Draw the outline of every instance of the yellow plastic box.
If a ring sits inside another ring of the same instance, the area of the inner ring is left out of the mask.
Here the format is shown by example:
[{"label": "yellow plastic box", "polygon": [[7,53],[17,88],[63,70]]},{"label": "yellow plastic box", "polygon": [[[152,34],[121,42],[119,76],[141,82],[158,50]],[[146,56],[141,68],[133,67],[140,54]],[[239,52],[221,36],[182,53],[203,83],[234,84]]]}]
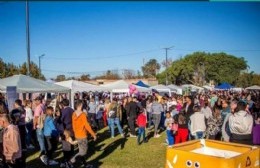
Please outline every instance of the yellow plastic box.
[{"label": "yellow plastic box", "polygon": [[194,140],[183,143],[177,144],[172,147],[168,147],[166,153],[166,160],[165,167],[168,168],[260,168],[259,160],[260,154],[260,148],[258,147],[252,146],[233,143],[228,143],[220,141],[207,140],[201,139],[203,140]]}]

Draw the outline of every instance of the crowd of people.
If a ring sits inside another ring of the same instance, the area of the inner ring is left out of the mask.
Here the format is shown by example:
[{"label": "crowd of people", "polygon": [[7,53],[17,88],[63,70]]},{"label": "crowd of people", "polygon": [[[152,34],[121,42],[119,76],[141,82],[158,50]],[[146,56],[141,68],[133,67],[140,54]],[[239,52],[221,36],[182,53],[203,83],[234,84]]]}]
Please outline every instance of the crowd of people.
[{"label": "crowd of people", "polygon": [[[96,133],[107,126],[112,139],[119,134],[122,138],[136,138],[137,144],[148,143],[147,132],[152,133],[154,138],[160,138],[161,134],[165,132],[167,139],[162,141],[166,141],[169,148],[175,144],[195,139],[201,139],[203,138],[252,145],[260,145],[260,97],[259,92],[243,92],[235,93],[228,91],[219,91],[217,92],[195,93],[187,96],[177,95],[170,96],[166,95],[160,95],[157,91],[150,95],[128,96],[117,95],[111,98],[102,94],[83,94],[81,100],[79,95],[75,95],[75,101],[74,110],[70,105],[70,101],[65,98],[60,99],[55,107],[50,106],[49,101],[43,100],[43,96],[39,96],[32,100],[23,100],[17,99],[14,104],[14,109],[8,111],[5,100],[1,95],[0,106],[0,162],[2,167],[13,168],[17,167],[22,168],[26,168],[26,151],[35,148],[39,148],[40,153],[39,158],[45,165],[50,166],[60,164],[61,167],[72,168],[74,164],[80,162],[86,167],[93,167],[86,162],[86,155],[88,148],[88,141],[97,139]],[[63,154],[63,158],[61,164],[54,159],[53,154],[57,149],[60,143]],[[77,150],[74,149],[77,144]]]}]

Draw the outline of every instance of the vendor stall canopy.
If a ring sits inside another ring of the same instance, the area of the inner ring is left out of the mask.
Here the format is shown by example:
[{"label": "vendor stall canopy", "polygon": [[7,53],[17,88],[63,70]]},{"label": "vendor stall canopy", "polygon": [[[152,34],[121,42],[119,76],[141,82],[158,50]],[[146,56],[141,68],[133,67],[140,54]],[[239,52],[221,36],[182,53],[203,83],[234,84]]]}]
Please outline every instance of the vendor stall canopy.
[{"label": "vendor stall canopy", "polygon": [[6,92],[6,88],[9,86],[16,86],[18,94],[19,93],[48,93],[46,92],[53,93],[66,93],[70,92],[70,89],[54,84],[50,83],[37,79],[24,75],[13,75],[13,76],[1,79],[0,80],[0,92]]}]

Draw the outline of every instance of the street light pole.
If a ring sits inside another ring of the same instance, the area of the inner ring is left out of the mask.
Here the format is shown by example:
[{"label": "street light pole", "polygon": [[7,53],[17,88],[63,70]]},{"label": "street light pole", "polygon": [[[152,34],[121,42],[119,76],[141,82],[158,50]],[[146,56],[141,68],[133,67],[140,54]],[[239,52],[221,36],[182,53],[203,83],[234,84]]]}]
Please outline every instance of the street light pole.
[{"label": "street light pole", "polygon": [[41,54],[43,55],[38,56],[39,60],[39,70],[41,74],[41,57],[42,59],[45,55],[46,54]]},{"label": "street light pole", "polygon": [[30,75],[30,40],[29,25],[29,4],[28,0],[26,0],[26,36],[27,52],[27,75],[31,76]]},{"label": "street light pole", "polygon": [[166,80],[165,84],[168,85],[168,75],[167,71],[168,67],[168,50],[169,50],[175,46],[171,46],[171,47],[164,48],[166,52],[166,64],[165,62],[166,70]]}]

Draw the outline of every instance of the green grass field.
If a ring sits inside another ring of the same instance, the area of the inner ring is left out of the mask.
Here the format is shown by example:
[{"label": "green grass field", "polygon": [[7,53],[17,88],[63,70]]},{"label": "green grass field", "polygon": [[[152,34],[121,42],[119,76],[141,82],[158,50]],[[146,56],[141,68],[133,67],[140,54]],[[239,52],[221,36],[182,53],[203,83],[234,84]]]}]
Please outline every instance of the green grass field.
[{"label": "green grass field", "polygon": [[[146,129],[146,134],[148,138],[148,143],[142,143],[141,145],[137,145],[137,139],[128,137],[123,138],[118,134],[114,139],[110,138],[110,133],[106,127],[105,129],[98,131],[98,139],[94,142],[90,140],[89,144],[87,161],[92,164],[93,164],[95,168],[119,168],[123,167],[130,168],[143,168],[147,167],[156,168],[160,168],[164,167],[166,150],[165,139],[166,137],[165,132],[162,132],[160,138],[153,138],[153,132],[149,132]],[[27,158],[27,168],[44,168],[48,167],[42,163],[38,157],[40,152],[34,151],[28,151],[29,156]],[[59,145],[59,149],[55,152],[54,156],[56,161],[61,161],[62,155],[61,150]],[[49,167],[53,167],[55,168],[60,166],[47,166]],[[79,164],[74,167],[81,167],[81,165]]]}]

